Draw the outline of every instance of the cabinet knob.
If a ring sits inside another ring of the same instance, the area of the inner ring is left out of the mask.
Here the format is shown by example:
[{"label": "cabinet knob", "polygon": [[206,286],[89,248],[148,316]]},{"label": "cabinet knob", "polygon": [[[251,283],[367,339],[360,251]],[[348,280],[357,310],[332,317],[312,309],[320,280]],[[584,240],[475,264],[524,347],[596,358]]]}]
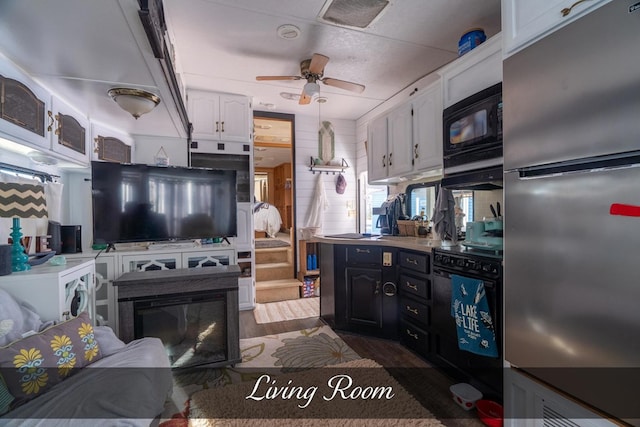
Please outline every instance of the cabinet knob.
[{"label": "cabinet knob", "polygon": [[418,309],[415,309],[408,305],[406,305],[406,310],[416,315],[420,314],[419,313]]},{"label": "cabinet knob", "polygon": [[411,337],[417,340],[418,340],[418,335],[413,333],[408,329],[406,329],[406,334]]},{"label": "cabinet knob", "polygon": [[406,284],[407,287],[414,290],[414,291],[418,291],[417,285],[412,284],[411,282],[407,281]]}]

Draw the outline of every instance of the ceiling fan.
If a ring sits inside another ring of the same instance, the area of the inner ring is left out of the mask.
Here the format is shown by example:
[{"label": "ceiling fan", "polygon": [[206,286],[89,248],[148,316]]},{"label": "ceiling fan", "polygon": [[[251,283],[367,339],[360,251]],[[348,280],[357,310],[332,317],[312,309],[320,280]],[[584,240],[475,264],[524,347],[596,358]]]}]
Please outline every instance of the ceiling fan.
[{"label": "ceiling fan", "polygon": [[303,60],[300,64],[300,76],[257,76],[256,80],[260,81],[277,80],[296,80],[305,79],[307,82],[303,89],[300,97],[299,104],[309,104],[314,96],[319,95],[319,88],[318,81],[328,85],[355,92],[360,93],[364,91],[365,87],[364,85],[328,77],[323,78],[324,68],[330,57],[316,53],[314,53],[311,59]]}]

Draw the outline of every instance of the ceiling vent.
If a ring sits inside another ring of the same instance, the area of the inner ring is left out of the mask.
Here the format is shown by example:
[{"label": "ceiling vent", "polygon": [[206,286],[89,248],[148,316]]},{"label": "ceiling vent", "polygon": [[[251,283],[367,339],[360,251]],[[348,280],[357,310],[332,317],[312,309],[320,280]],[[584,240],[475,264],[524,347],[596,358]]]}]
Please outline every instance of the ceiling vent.
[{"label": "ceiling vent", "polygon": [[382,13],[391,2],[388,0],[327,0],[318,17],[318,20],[335,25],[358,28],[367,28],[380,17]]}]

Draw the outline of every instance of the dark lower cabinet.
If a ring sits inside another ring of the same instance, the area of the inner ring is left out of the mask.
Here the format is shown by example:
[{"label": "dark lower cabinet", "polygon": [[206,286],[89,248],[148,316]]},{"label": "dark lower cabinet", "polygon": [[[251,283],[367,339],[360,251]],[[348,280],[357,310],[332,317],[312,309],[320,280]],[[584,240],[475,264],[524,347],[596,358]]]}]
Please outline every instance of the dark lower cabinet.
[{"label": "dark lower cabinet", "polygon": [[398,305],[396,255],[395,249],[391,248],[363,245],[341,245],[319,244],[319,251],[321,278],[320,315],[332,328],[383,338],[398,339]]},{"label": "dark lower cabinet", "polygon": [[404,250],[399,252],[399,279],[398,283],[400,295],[399,307],[400,321],[400,339],[402,343],[427,359],[431,354],[433,337],[431,332],[432,324],[431,318],[432,312],[432,285],[430,272],[431,260],[431,254]]},{"label": "dark lower cabinet", "polygon": [[383,300],[381,291],[382,281],[382,272],[380,268],[367,268],[347,267],[345,271],[347,300],[347,323],[355,327],[360,326],[372,328],[383,328]]}]

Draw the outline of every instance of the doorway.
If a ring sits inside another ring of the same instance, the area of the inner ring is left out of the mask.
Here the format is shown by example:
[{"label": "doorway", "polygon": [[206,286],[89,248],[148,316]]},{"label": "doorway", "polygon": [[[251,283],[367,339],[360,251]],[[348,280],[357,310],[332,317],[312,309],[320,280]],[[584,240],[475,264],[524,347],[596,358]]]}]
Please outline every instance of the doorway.
[{"label": "doorway", "polygon": [[[267,282],[292,280],[291,286],[298,286],[294,281],[297,269],[296,261],[295,188],[295,149],[295,138],[294,115],[281,113],[254,111],[253,117],[254,123],[254,225],[256,257],[256,279],[257,299],[260,303],[260,289],[265,288]],[[275,256],[276,248],[285,247],[284,243],[288,244],[286,261]],[[290,294],[294,294],[293,289]]]}]

